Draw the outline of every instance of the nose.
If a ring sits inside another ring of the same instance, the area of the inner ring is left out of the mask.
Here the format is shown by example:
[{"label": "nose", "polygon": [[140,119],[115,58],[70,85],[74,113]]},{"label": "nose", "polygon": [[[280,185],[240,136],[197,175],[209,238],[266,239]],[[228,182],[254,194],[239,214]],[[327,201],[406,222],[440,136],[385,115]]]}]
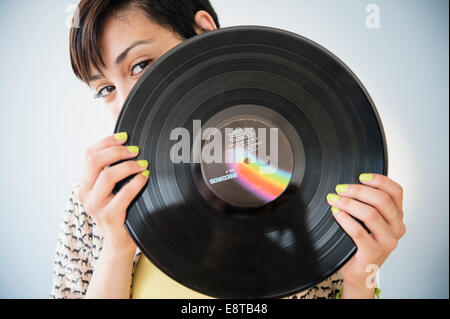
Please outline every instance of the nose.
[{"label": "nose", "polygon": [[135,83],[135,81],[124,81],[119,84],[118,84],[116,88],[117,92],[117,105],[119,110],[121,110],[129,94]]}]

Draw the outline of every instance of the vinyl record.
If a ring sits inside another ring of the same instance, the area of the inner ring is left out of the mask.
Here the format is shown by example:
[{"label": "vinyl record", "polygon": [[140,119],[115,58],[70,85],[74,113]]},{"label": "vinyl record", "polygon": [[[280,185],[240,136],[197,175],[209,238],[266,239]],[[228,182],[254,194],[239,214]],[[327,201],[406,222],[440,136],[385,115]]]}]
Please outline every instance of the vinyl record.
[{"label": "vinyl record", "polygon": [[[139,159],[148,160],[151,174],[147,185],[128,209],[125,225],[142,252],[162,271],[181,284],[208,296],[227,298],[271,298],[288,296],[317,284],[338,270],[357,251],[354,243],[334,220],[325,196],[338,184],[358,183],[359,174],[365,172],[387,174],[387,153],[383,129],[373,102],[359,80],[338,58],[317,44],[299,35],[273,28],[253,26],[241,26],[215,30],[184,41],[156,61],[142,76],[131,92],[119,116],[115,132],[129,132],[128,145],[138,145],[140,149]],[[237,161],[207,162],[201,155],[221,138],[233,140],[230,145],[245,144],[245,153],[234,154],[235,148],[216,148],[223,158],[231,156]],[[276,148],[276,168],[271,161],[260,161],[248,146],[257,145],[264,135],[271,149]],[[188,155],[179,143],[186,138],[189,142]],[[208,128],[215,128],[215,135],[207,135]],[[272,132],[278,132],[272,140]]]}]

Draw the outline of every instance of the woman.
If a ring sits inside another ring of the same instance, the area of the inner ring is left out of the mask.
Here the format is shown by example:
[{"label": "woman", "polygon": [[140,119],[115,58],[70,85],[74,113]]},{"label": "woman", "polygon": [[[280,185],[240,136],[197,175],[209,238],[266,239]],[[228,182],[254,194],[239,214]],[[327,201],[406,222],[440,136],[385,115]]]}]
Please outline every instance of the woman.
[{"label": "woman", "polygon": [[[119,298],[159,296],[163,299],[165,287],[171,287],[175,297],[197,297],[201,296],[178,284],[157,271],[146,258],[142,256],[124,227],[124,223],[127,207],[145,185],[149,177],[148,162],[132,160],[139,154],[138,146],[124,146],[128,137],[127,133],[123,132],[104,138],[89,148],[86,153],[82,177],[75,184],[66,208],[57,246],[52,294],[53,298]],[[70,51],[72,67],[76,76],[97,92],[95,96],[103,99],[113,117],[117,119],[120,109],[132,88],[143,72],[156,60],[169,50],[186,39],[198,34],[219,28],[218,19],[208,0],[120,0],[82,0],[79,6],[79,28],[72,28],[70,35]],[[318,285],[291,297],[296,298],[374,298],[375,288],[368,284],[368,267],[380,267],[397,245],[398,241],[405,233],[402,206],[403,195],[401,186],[385,176],[374,174],[361,174],[360,179],[362,184],[338,185],[336,189],[337,194],[329,194],[326,198],[338,223],[354,241],[358,248],[357,252],[339,271]],[[136,176],[115,195],[112,191],[116,183],[132,174]],[[352,216],[362,220],[371,232],[370,236]],[[122,160],[120,165],[108,166]]]}]

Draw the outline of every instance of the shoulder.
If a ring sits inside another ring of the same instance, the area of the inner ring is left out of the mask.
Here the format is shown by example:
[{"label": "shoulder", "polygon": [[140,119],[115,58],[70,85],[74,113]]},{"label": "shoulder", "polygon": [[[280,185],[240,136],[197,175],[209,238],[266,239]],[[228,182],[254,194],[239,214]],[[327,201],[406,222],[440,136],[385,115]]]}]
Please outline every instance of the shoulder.
[{"label": "shoulder", "polygon": [[321,282],[304,291],[300,292],[288,297],[288,299],[330,299],[335,298],[336,295],[342,287],[343,283],[343,278],[341,272],[337,271],[331,275]]}]

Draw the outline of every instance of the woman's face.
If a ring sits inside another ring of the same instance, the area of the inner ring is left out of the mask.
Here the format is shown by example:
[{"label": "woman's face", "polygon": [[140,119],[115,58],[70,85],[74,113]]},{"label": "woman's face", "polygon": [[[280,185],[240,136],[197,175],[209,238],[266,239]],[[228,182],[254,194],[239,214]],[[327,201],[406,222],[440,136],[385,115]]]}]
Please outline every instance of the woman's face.
[{"label": "woman's face", "polygon": [[[89,85],[97,92],[97,96],[103,99],[114,120],[118,118],[120,110],[132,88],[145,70],[156,60],[169,50],[184,40],[178,35],[148,18],[145,13],[137,9],[130,9],[112,17],[106,22],[100,35],[100,51],[107,67],[102,69],[103,77],[98,70],[91,70]],[[205,16],[210,14],[200,10],[195,18],[200,26],[199,30],[215,30],[215,25],[212,19]]]}]

